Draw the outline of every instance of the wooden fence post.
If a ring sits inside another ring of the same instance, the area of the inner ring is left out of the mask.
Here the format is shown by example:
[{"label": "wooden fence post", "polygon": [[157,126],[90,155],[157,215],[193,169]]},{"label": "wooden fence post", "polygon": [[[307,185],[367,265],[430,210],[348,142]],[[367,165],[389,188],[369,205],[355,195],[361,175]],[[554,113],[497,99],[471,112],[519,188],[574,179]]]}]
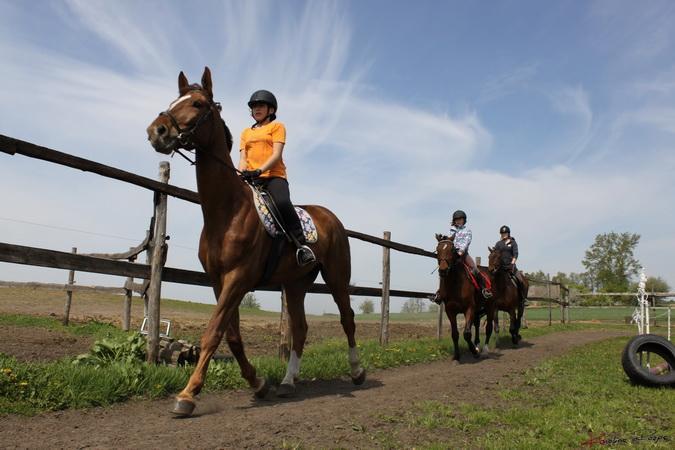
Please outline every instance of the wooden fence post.
[{"label": "wooden fence post", "polygon": [[547,325],[551,326],[552,324],[552,312],[551,291],[551,284],[550,274],[547,274],[547,285],[548,295],[547,295],[549,302],[548,300],[549,310],[549,324]]},{"label": "wooden fence post", "polygon": [[[161,280],[163,267],[166,259],[166,245],[167,195],[162,193],[155,193],[155,219],[155,232],[153,238],[153,243],[150,282],[148,289],[148,330],[147,361],[154,364],[157,360],[159,347],[160,308],[161,286]],[[168,183],[170,175],[170,167],[168,161],[162,161],[160,164],[159,177],[161,183]]]},{"label": "wooden fence post", "polygon": [[292,341],[292,336],[290,328],[290,323],[288,315],[288,310],[285,292],[282,288],[281,297],[280,331],[279,352],[279,358],[285,362],[289,360]]},{"label": "wooden fence post", "polygon": [[476,265],[479,266],[481,265],[481,262],[482,260],[480,256],[476,256],[475,259]]},{"label": "wooden fence post", "polygon": [[[69,323],[69,316],[71,307],[72,299],[72,295],[73,291],[68,289],[67,293],[66,304],[65,302],[64,310],[63,325],[67,326]],[[75,271],[73,270],[69,270],[68,285],[74,285],[74,277]],[[77,248],[72,246],[72,253],[75,254],[77,253]]]},{"label": "wooden fence post", "polygon": [[[389,309],[390,273],[390,249],[387,247],[383,247],[382,291],[381,312],[381,319],[380,342],[381,345],[387,345],[389,338]],[[384,240],[389,241],[391,240],[391,232],[385,231],[383,236]]]},{"label": "wooden fence post", "polygon": [[[148,243],[148,248],[146,252],[146,264],[152,267],[152,256],[154,245],[151,239]],[[146,289],[144,294],[142,295],[144,304],[144,318],[148,316],[148,301],[149,289]],[[149,286],[149,280],[147,280]],[[153,232],[154,234],[154,229]]]},{"label": "wooden fence post", "polygon": [[443,319],[444,311],[444,304],[440,304],[438,309],[437,326],[437,339],[440,340],[442,339]]},{"label": "wooden fence post", "polygon": [[[131,311],[133,291],[133,277],[128,277],[125,284],[125,299],[122,314],[122,331],[129,331],[130,327],[131,317]],[[135,258],[129,258],[129,262],[134,262],[132,261],[136,259]],[[131,246],[130,250],[134,248]]]},{"label": "wooden fence post", "polygon": [[559,285],[558,298],[558,299],[560,306],[560,312],[561,316],[560,320],[562,324],[565,324],[565,307],[563,299],[562,289],[562,285]]}]

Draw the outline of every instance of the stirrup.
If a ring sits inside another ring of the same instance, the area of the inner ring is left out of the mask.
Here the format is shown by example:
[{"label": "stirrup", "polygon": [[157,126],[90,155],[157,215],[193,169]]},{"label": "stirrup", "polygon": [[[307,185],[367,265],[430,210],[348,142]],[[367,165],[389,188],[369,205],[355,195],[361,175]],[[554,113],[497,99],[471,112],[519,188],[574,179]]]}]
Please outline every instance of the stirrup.
[{"label": "stirrup", "polygon": [[311,248],[306,245],[301,245],[296,251],[296,261],[299,266],[304,266],[316,261],[316,257],[314,253]]},{"label": "stirrup", "polygon": [[483,288],[481,291],[482,296],[483,296],[486,300],[492,298],[493,295],[491,291],[486,288]]}]

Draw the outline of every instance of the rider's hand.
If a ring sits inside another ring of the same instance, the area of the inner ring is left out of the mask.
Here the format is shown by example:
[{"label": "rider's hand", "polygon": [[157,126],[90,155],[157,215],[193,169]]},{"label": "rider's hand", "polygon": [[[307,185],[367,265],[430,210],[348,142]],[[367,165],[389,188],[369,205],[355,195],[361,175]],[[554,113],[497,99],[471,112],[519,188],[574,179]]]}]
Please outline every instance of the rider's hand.
[{"label": "rider's hand", "polygon": [[257,178],[260,177],[261,173],[262,173],[260,169],[255,169],[257,170],[246,170],[242,171],[241,176],[243,178],[246,180],[252,180]]}]

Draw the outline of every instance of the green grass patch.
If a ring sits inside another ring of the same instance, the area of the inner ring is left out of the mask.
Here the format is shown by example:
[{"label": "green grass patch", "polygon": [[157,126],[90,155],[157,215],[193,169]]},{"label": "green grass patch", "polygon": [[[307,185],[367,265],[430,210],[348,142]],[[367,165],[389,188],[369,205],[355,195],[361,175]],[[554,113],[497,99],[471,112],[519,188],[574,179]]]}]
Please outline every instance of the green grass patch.
[{"label": "green grass patch", "polygon": [[508,449],[521,448],[579,448],[593,435],[594,439],[603,439],[611,447],[623,445],[674,447],[675,439],[675,389],[633,386],[624,374],[620,364],[620,354],[628,338],[616,338],[576,349],[564,356],[547,361],[527,372],[525,386],[501,391],[494,407],[489,408],[466,404],[456,405],[438,402],[428,402],[416,405],[416,409],[406,416],[405,422],[414,427],[430,429],[448,428],[457,431],[465,440],[461,443],[428,443],[431,448],[474,446],[480,448]]}]

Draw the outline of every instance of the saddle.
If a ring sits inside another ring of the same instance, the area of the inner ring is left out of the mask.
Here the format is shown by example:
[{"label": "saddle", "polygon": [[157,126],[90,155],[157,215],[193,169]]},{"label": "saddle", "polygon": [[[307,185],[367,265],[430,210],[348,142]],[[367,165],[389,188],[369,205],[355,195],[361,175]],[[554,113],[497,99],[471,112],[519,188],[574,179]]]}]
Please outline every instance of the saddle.
[{"label": "saddle", "polygon": [[[264,190],[250,186],[253,196],[255,207],[262,224],[269,235],[274,241],[266,263],[263,275],[258,285],[264,285],[270,278],[278,266],[285,245],[287,241],[292,241],[291,237],[284,233],[288,233],[287,228],[281,221],[281,216],[271,196]],[[313,220],[309,214],[302,208],[295,206],[295,210],[298,215],[304,236],[307,243],[316,243],[318,240],[318,233]]]},{"label": "saddle", "polygon": [[[286,236],[282,230],[286,230],[286,226],[281,221],[281,217],[270,195],[262,189],[251,188],[253,195],[254,203],[260,219],[267,232],[272,238],[285,237],[291,242],[291,237]],[[295,210],[299,218],[305,238],[308,243],[316,243],[318,240],[318,233],[312,217],[302,208],[295,206]]]}]

